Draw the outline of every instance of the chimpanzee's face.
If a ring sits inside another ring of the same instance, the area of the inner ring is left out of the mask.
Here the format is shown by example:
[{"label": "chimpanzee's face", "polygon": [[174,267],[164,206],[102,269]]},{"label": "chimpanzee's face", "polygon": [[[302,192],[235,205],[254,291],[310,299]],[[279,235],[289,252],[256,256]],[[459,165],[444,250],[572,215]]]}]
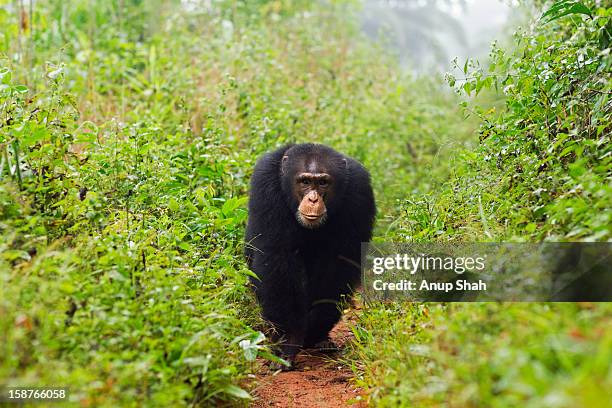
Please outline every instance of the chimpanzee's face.
[{"label": "chimpanzee's face", "polygon": [[324,172],[301,172],[294,177],[294,181],[295,185],[294,189],[296,197],[300,203],[296,215],[298,222],[303,226],[307,228],[316,228],[320,226],[325,222],[327,215],[327,210],[325,202],[328,192],[333,189],[331,176]]},{"label": "chimpanzee's face", "polygon": [[284,178],[289,176],[291,184],[291,192],[298,205],[295,215],[297,220],[304,228],[315,229],[323,225],[327,221],[329,203],[335,192],[335,178],[330,167],[334,167],[318,156],[296,157],[290,154],[283,157]]}]

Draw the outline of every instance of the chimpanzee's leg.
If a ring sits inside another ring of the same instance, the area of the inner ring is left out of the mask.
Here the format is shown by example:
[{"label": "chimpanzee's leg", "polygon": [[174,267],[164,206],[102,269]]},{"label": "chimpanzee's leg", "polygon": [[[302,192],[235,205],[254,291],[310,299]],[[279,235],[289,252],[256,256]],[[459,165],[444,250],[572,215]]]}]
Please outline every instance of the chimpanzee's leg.
[{"label": "chimpanzee's leg", "polygon": [[341,312],[339,308],[339,302],[331,302],[331,298],[329,304],[326,298],[325,303],[316,303],[311,309],[308,315],[307,332],[304,342],[304,347],[309,348],[316,347],[318,343],[328,340],[329,332],[341,318]]},{"label": "chimpanzee's leg", "polygon": [[341,307],[343,302],[350,300],[353,291],[359,282],[360,271],[357,264],[346,261],[345,257],[334,255],[332,259],[326,260],[324,256],[312,266],[317,269],[308,274],[314,278],[309,283],[309,289],[311,302],[308,314],[306,334],[304,343],[305,347],[314,347],[317,343],[327,340],[330,331],[341,318]]},{"label": "chimpanzee's leg", "polygon": [[275,249],[254,253],[252,268],[260,280],[253,279],[258,300],[262,308],[262,316],[274,326],[275,334],[272,339],[279,343],[280,356],[291,362],[303,346],[306,329],[308,307],[307,302],[305,268],[299,258],[289,251],[285,252]]}]

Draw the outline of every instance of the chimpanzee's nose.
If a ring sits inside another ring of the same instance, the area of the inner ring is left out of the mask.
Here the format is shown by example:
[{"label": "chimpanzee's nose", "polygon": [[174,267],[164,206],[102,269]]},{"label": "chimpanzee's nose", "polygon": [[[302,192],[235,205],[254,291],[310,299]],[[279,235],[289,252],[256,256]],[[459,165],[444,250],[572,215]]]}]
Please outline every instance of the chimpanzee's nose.
[{"label": "chimpanzee's nose", "polygon": [[312,203],[316,203],[317,202],[319,198],[317,193],[315,192],[310,192],[308,196],[308,200]]}]

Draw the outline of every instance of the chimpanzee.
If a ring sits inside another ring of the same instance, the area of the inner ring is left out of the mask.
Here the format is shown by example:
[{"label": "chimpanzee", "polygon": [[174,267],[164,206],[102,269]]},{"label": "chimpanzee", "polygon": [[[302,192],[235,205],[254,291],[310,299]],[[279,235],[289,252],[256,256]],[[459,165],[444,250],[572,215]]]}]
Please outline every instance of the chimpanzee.
[{"label": "chimpanzee", "polygon": [[369,173],[360,163],[324,145],[318,144],[296,144],[285,146],[263,156],[257,163],[251,180],[245,252],[249,266],[259,279],[251,279],[264,316],[274,327],[273,340],[279,343],[278,354],[291,363],[300,349],[333,345],[328,338],[329,332],[341,317],[339,302],[349,298],[360,282],[361,242],[370,241],[376,210]]}]

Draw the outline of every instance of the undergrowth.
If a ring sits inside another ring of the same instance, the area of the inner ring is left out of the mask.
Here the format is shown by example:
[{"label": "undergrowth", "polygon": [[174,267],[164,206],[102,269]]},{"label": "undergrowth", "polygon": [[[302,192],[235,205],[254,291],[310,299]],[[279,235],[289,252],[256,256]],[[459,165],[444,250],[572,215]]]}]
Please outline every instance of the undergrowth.
[{"label": "undergrowth", "polygon": [[[594,9],[592,18],[569,17],[518,35],[516,57],[494,49],[490,74],[468,63],[465,81],[451,80],[466,93],[503,91],[508,105],[501,112],[466,104],[437,79],[407,75],[383,49],[361,37],[354,22],[353,2],[264,1],[217,2],[63,0],[0,3],[0,386],[68,386],[71,400],[86,406],[202,406],[249,401],[248,375],[257,370],[256,357],[271,358],[247,281],[250,274],[241,255],[247,185],[254,160],[265,151],[289,141],[321,141],[362,161],[372,174],[379,212],[375,239],[393,241],[609,239],[609,177],[610,95],[609,8]],[[606,305],[381,305],[363,310],[352,355],[357,381],[373,404],[439,405],[451,400],[460,406],[523,405],[594,406],[610,387],[610,308]]]},{"label": "undergrowth", "polygon": [[[610,241],[611,217],[610,163],[612,123],[611,118],[611,11],[600,2],[562,2],[547,3],[549,12],[515,34],[514,49],[506,50],[494,44],[488,64],[470,60],[462,66],[463,78],[448,74],[448,82],[464,99],[461,103],[466,116],[479,118],[479,145],[472,149],[461,149],[430,164],[444,174],[433,188],[417,198],[407,198],[401,206],[403,213],[380,240],[420,242],[443,241]],[[370,401],[379,406],[607,407],[612,398],[611,329],[612,307],[608,304],[515,304],[509,303],[427,304],[374,305],[366,309],[354,330],[356,338],[352,363],[360,384],[370,391]],[[480,94],[505,96],[505,106],[477,103],[471,97]],[[454,164],[445,174],[443,170],[450,159]]]}]

